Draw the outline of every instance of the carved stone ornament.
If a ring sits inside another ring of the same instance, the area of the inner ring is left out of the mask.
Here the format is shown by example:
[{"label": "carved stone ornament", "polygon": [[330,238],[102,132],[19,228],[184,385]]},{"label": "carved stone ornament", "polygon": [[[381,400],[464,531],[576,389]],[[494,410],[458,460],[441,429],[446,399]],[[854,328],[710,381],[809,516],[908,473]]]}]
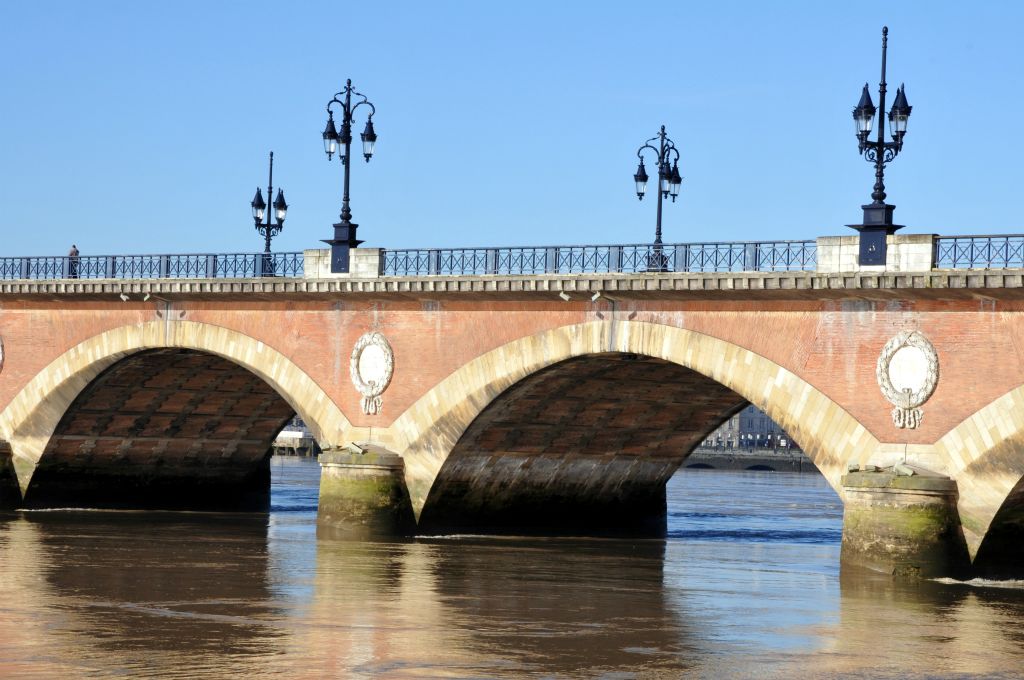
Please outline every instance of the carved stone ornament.
[{"label": "carved stone ornament", "polygon": [[378,332],[370,332],[361,336],[355,344],[350,361],[350,371],[352,382],[362,397],[361,404],[364,414],[377,415],[383,405],[381,396],[388,386],[392,378],[394,365],[394,357],[392,349],[385,337]]},{"label": "carved stone ornament", "polygon": [[915,429],[921,425],[923,413],[919,407],[927,401],[934,391],[939,377],[938,357],[933,346],[923,335],[916,331],[904,331],[892,338],[884,347],[877,361],[876,378],[883,394],[894,407],[891,413],[894,424],[899,428]]}]

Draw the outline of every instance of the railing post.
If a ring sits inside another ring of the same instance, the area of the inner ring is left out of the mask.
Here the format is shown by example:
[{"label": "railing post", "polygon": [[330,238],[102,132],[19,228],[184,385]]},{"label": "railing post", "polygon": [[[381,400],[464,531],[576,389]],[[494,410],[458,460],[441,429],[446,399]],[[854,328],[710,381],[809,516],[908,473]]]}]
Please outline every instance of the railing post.
[{"label": "railing post", "polygon": [[558,249],[549,247],[545,249],[545,273],[557,273],[558,267]]},{"label": "railing post", "polygon": [[210,254],[206,256],[206,278],[216,278],[217,264],[217,256]]},{"label": "railing post", "polygon": [[743,271],[758,271],[758,244],[754,243],[748,243],[744,245],[743,266]]},{"label": "railing post", "polygon": [[496,249],[487,249],[485,253],[485,273],[491,275],[497,275],[497,267],[498,257]]},{"label": "railing post", "polygon": [[440,273],[440,269],[441,255],[439,250],[430,250],[428,253],[428,275],[436,275]]},{"label": "railing post", "polygon": [[25,279],[29,279],[31,276],[31,259],[26,257],[21,259],[21,274],[20,278]]},{"label": "railing post", "polygon": [[104,274],[105,278],[110,279],[115,278],[116,266],[116,258],[113,256],[107,256],[105,263],[105,270]]},{"label": "railing post", "polygon": [[160,255],[159,276],[162,278],[168,278],[170,270],[170,255]]}]

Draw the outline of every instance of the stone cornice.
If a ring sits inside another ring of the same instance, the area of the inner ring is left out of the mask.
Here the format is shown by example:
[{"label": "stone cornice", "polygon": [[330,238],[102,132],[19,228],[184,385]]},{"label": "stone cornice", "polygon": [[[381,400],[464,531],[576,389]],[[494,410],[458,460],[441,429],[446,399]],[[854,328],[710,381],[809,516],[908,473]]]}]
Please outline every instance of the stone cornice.
[{"label": "stone cornice", "polygon": [[847,299],[968,299],[973,298],[1024,299],[1024,269],[993,269],[989,270],[937,270],[922,272],[856,272],[852,273],[774,272],[547,275],[539,276],[443,276],[315,279],[309,278],[89,280],[21,280],[0,282],[0,301],[24,299],[76,299],[111,300],[123,294],[138,302],[148,293],[151,299],[184,300],[323,299],[358,297],[409,299],[444,298],[538,300],[564,293],[581,302],[599,291],[611,299]]}]

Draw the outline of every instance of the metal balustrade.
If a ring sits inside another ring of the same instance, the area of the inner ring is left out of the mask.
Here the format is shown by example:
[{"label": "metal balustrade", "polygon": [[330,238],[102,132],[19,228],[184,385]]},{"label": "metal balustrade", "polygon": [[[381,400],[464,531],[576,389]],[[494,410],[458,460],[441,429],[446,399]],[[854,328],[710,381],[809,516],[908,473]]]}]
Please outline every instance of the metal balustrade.
[{"label": "metal balustrade", "polygon": [[940,269],[979,268],[1024,268],[1024,233],[1010,235],[983,235],[939,236],[934,239],[934,267]]},{"label": "metal balustrade", "polygon": [[521,275],[599,273],[787,271],[815,270],[816,264],[816,241],[809,240],[672,244],[654,244],[478,248],[388,250],[382,252],[384,276],[448,275]]},{"label": "metal balustrade", "polygon": [[281,253],[142,255],[11,257],[0,258],[0,280],[34,279],[39,280],[70,279],[147,279],[170,278],[250,278],[276,276],[283,277],[302,277],[304,270],[303,252],[285,252]]},{"label": "metal balustrade", "polygon": [[[694,243],[429,249],[380,249],[380,275],[397,277],[432,276],[522,275],[679,272],[683,273],[813,271],[817,270],[817,246],[815,240]],[[302,277],[305,269],[303,252],[257,253],[78,256],[0,257],[0,280],[126,279]],[[933,268],[941,269],[994,268],[1024,268],[1024,234],[934,236]]]}]

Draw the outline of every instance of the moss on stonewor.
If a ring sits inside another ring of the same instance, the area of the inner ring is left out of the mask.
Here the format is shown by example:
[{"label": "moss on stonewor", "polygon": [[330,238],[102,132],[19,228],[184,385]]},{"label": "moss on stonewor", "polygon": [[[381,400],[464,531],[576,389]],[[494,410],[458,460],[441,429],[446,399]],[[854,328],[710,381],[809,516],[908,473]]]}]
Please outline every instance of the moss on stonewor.
[{"label": "moss on stonewor", "polygon": [[954,506],[944,502],[923,503],[908,502],[905,506],[889,502],[865,502],[854,500],[845,507],[842,547],[842,559],[845,564],[858,565],[908,578],[964,575],[969,567],[969,556]]},{"label": "moss on stonewor", "polygon": [[400,536],[412,533],[415,525],[411,504],[401,471],[381,468],[370,470],[363,468],[330,465],[325,467],[321,477],[318,522],[322,527],[332,527],[338,534],[356,537],[377,536]]}]

